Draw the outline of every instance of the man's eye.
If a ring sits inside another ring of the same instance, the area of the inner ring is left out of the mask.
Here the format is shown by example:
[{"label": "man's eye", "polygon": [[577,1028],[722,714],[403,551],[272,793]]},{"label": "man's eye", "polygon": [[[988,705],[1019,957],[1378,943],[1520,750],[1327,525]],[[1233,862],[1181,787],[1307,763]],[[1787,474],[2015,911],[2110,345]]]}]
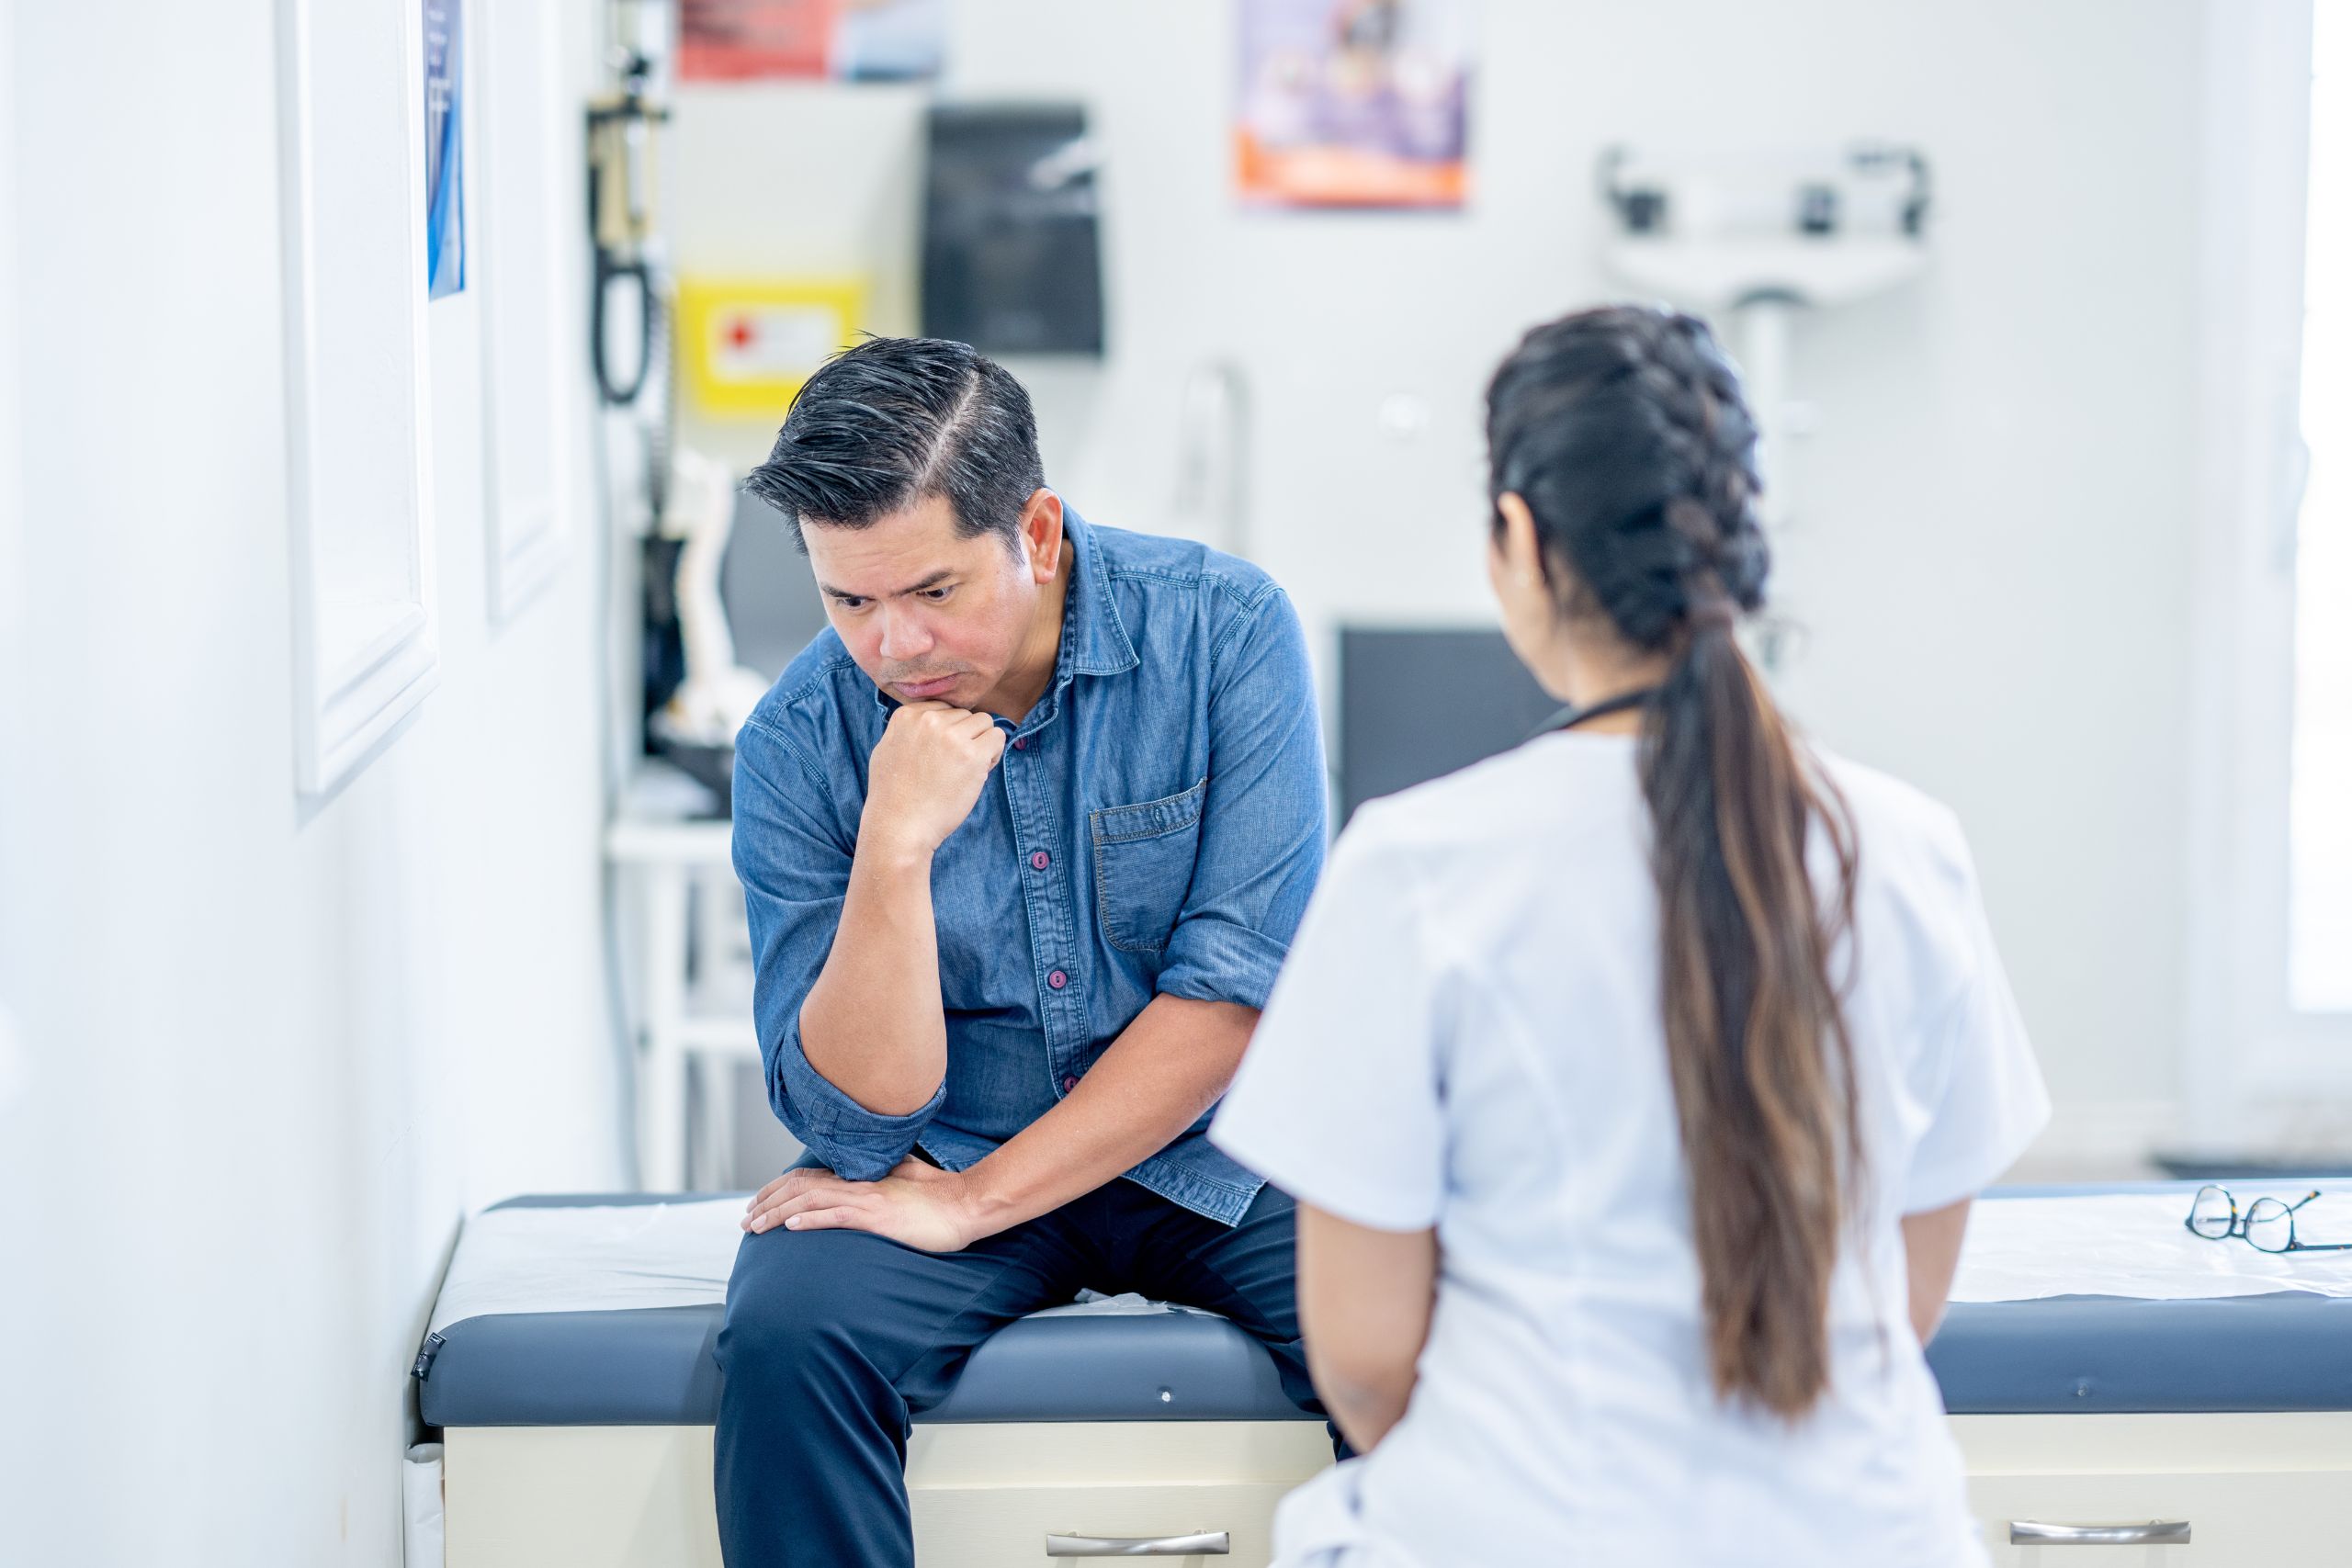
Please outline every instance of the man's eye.
[{"label": "man's eye", "polygon": [[922,591],[922,597],[933,603],[942,603],[953,592],[952,587],[941,587]]},{"label": "man's eye", "polygon": [[869,601],[863,598],[845,596],[838,596],[835,601],[838,607],[849,611],[863,609]]}]

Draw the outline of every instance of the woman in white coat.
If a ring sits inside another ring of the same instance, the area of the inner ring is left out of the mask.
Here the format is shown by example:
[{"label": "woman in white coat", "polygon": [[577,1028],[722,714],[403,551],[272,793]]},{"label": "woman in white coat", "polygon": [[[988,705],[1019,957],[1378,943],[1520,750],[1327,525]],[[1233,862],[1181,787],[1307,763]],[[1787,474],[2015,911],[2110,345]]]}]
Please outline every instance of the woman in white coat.
[{"label": "woman in white coat", "polygon": [[1921,1351],[1945,1304],[1971,1198],[2009,1165],[2047,1119],[2047,1100],[1986,927],[1971,858],[1951,814],[1916,790],[1797,742],[1734,637],[1736,618],[1761,606],[1768,558],[1756,514],[1755,430],[1732,370],[1700,321],[1654,310],[1611,307],[1541,326],[1499,367],[1488,393],[1493,584],[1513,650],[1570,712],[1514,752],[1363,808],[1342,837],[1212,1137],[1298,1198],[1301,1319],[1317,1389],[1358,1453],[1284,1502],[1275,1544],[1283,1568],[1498,1568],[1521,1563],[1944,1566],[1984,1562],[1937,1388]]}]

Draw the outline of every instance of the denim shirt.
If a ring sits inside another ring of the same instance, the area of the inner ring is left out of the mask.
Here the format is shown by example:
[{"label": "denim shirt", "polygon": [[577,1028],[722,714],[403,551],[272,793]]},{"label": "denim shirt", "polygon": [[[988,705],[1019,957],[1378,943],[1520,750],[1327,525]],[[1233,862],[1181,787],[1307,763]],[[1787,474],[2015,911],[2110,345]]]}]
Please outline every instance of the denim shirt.
[{"label": "denim shirt", "polygon": [[[1189,542],[1094,527],[1064,510],[1072,563],[1053,684],[1018,726],[1000,718],[1010,742],[968,818],[938,849],[931,874],[947,1049],[944,1082],[925,1106],[904,1116],[867,1111],[814,1069],[801,1048],[798,1012],[831,949],[850,877],[872,752],[896,704],[860,671],[830,628],[796,658],[740,732],[735,767],[733,857],[745,895],[757,967],[754,1009],[772,1104],[788,1129],[844,1179],[877,1179],[917,1146],[951,1171],[971,1166],[1057,1103],[1158,994],[1263,1007],[1319,871],[1326,843],[1326,773],[1312,678],[1298,617],[1275,581],[1251,565]],[[1241,1218],[1263,1181],[1204,1140],[1207,1111],[1172,1143],[1125,1174],[1178,1204],[1229,1224]]]}]

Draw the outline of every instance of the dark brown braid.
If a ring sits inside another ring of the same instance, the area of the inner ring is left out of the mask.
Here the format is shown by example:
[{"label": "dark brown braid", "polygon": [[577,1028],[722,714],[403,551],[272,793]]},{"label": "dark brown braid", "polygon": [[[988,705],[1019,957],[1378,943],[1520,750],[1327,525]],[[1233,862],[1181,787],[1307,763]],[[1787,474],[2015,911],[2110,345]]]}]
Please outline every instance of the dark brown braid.
[{"label": "dark brown braid", "polygon": [[[1529,505],[1565,615],[1603,615],[1625,642],[1672,657],[1669,674],[1645,708],[1639,766],[1654,827],[1651,858],[1660,899],[1664,1026],[1691,1202],[1709,1359],[1717,1393],[1795,1418],[1817,1401],[1830,1376],[1826,1325],[1830,1280],[1862,1160],[1851,1045],[1830,957],[1852,926],[1857,861],[1850,815],[1831,783],[1808,764],[1732,631],[1737,615],[1760,608],[1770,555],[1757,517],[1756,429],[1733,369],[1701,321],[1652,309],[1614,306],[1535,328],[1498,370],[1487,394],[1492,492],[1517,492]],[[1818,829],[1836,865],[1835,896],[1825,909],[1807,870],[1808,839]]]}]

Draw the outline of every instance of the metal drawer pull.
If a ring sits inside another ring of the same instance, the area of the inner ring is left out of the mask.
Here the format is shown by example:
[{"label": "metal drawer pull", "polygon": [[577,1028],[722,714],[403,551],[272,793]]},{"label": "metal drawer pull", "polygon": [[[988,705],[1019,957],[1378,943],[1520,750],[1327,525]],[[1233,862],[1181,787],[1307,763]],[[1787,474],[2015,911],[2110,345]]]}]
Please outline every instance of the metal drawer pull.
[{"label": "metal drawer pull", "polygon": [[1148,1538],[1106,1538],[1079,1535],[1048,1534],[1046,1538],[1047,1557],[1128,1557],[1207,1555],[1225,1555],[1230,1553],[1229,1532],[1220,1531],[1186,1535]]},{"label": "metal drawer pull", "polygon": [[2139,1524],[2082,1526],[2012,1520],[2009,1529],[2009,1543],[2017,1545],[2130,1545],[2188,1544],[2191,1539],[2189,1521],[2151,1521]]}]

